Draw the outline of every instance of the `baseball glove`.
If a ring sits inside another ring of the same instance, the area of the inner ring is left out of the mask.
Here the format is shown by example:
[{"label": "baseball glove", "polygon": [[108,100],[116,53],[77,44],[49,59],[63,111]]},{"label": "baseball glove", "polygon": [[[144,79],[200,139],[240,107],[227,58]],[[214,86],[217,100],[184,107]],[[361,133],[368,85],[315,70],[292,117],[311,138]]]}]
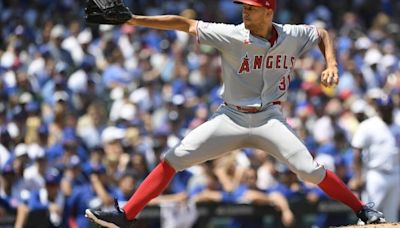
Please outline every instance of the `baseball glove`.
[{"label": "baseball glove", "polygon": [[87,6],[85,9],[85,14],[86,14],[85,18],[87,23],[92,24],[106,24],[119,25],[124,23],[131,19],[132,14],[128,7],[125,6],[122,0],[87,0]]}]

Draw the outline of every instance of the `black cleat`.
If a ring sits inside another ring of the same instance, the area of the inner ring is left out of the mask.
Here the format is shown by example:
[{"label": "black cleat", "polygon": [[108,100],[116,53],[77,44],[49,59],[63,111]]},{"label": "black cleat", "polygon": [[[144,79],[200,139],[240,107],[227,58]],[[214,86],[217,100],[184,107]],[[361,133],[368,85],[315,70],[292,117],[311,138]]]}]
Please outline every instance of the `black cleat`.
[{"label": "black cleat", "polygon": [[374,204],[373,203],[369,203],[369,204],[364,205],[362,209],[357,213],[357,217],[359,218],[358,225],[375,224],[385,223],[386,221],[382,212],[378,211],[373,209]]},{"label": "black cleat", "polygon": [[113,211],[107,212],[96,209],[86,209],[85,212],[85,216],[93,222],[101,226],[101,227],[112,228],[132,228],[135,220],[128,220],[125,216],[125,212],[118,206],[118,202],[115,198],[115,205],[116,211]]}]

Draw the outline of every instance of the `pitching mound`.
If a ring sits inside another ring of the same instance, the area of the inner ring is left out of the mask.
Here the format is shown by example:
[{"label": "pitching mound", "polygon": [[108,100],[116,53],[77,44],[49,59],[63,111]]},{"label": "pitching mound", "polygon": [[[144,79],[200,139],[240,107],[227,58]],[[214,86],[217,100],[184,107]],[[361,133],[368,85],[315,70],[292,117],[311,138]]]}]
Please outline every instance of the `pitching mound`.
[{"label": "pitching mound", "polygon": [[391,223],[389,224],[376,224],[366,225],[356,226],[358,225],[350,226],[343,226],[342,228],[372,228],[400,228],[400,223]]}]

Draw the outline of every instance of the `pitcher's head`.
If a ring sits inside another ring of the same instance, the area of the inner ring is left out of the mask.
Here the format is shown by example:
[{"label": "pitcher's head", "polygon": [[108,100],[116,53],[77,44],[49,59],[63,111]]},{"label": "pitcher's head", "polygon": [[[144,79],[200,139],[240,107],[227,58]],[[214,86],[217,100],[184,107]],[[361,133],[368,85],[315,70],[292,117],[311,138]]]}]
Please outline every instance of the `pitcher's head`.
[{"label": "pitcher's head", "polygon": [[243,20],[245,27],[251,31],[259,30],[259,27],[263,27],[267,24],[272,23],[273,14],[276,6],[275,0],[235,0],[234,3],[241,4],[243,6],[242,10],[242,14]]},{"label": "pitcher's head", "polygon": [[240,4],[245,4],[253,6],[262,7],[269,9],[275,10],[276,5],[276,1],[274,0],[235,0],[232,2]]}]

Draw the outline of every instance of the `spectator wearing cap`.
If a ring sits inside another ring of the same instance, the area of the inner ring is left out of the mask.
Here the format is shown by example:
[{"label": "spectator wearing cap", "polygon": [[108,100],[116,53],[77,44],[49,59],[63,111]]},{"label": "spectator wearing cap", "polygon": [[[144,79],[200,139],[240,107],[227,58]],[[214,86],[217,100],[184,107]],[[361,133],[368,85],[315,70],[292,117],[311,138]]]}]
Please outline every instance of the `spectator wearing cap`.
[{"label": "spectator wearing cap", "polygon": [[33,163],[25,169],[23,174],[24,178],[25,179],[28,186],[30,186],[30,189],[39,190],[39,189],[44,187],[45,185],[45,176],[48,164],[47,163],[47,158],[45,152],[42,148],[38,147],[37,148],[30,146],[29,145],[28,151],[28,155],[31,150],[37,150],[33,152],[30,153],[35,157],[32,157]]},{"label": "spectator wearing cap", "polygon": [[124,170],[126,166],[129,161],[129,155],[127,150],[130,148],[124,148],[124,142],[126,134],[126,129],[119,128],[114,126],[109,126],[103,130],[102,135],[102,145],[104,150],[105,156],[103,160],[107,166],[107,169],[110,175],[111,181],[116,184],[118,180],[118,175]]},{"label": "spectator wearing cap", "polygon": [[62,43],[65,39],[66,31],[64,26],[60,24],[56,24],[51,30],[50,35],[50,41],[48,45],[49,47],[50,52],[53,58],[58,62],[63,62],[69,66],[72,67],[74,66],[74,62],[72,58],[71,54],[69,51],[62,47]]},{"label": "spectator wearing cap", "polygon": [[130,169],[121,174],[118,183],[117,187],[118,186],[113,194],[116,199],[117,199],[120,206],[123,207],[124,204],[128,201],[130,197],[134,192],[136,188],[137,185],[138,187],[138,175],[135,169]]},{"label": "spectator wearing cap", "polygon": [[378,64],[382,57],[382,53],[376,48],[370,48],[365,52],[364,59],[364,64],[362,65],[361,72],[368,89],[380,88],[383,84],[384,80],[383,76],[378,70]]},{"label": "spectator wearing cap", "polygon": [[83,113],[87,111],[87,107],[91,104],[97,102],[102,99],[107,99],[105,94],[101,76],[96,72],[96,64],[95,60],[93,56],[87,56],[83,58],[77,71],[73,72],[67,81],[67,86],[69,91],[71,91],[72,104],[77,113]]},{"label": "spectator wearing cap", "polygon": [[[46,82],[41,89],[40,93],[43,98],[44,98],[44,102],[50,107],[48,108],[53,108],[54,106],[61,97],[66,96],[64,95],[60,96],[61,94],[57,95],[59,99],[55,99],[54,96],[55,92],[59,91],[63,92],[61,91],[67,92],[67,93],[69,97],[71,91],[69,91],[67,84],[67,80],[69,76],[69,73],[67,72],[68,66],[63,62],[57,62],[55,63],[51,63],[56,65],[50,67],[54,68],[50,73],[49,71],[50,77],[50,79],[46,81]],[[68,97],[69,101],[71,99]]]},{"label": "spectator wearing cap", "polygon": [[69,106],[68,108],[68,103],[69,95],[64,91],[56,91],[55,93],[47,94],[49,103],[43,106],[43,119],[44,123],[48,126],[49,134],[49,144],[52,145],[61,140],[62,136],[62,131],[66,124],[66,120],[65,116],[68,112]]},{"label": "spectator wearing cap", "polygon": [[46,170],[44,177],[45,185],[40,189],[32,192],[29,198],[26,203],[19,205],[16,219],[15,224],[15,228],[21,228],[27,225],[35,227],[56,227],[65,226],[66,224],[63,218],[63,214],[65,202],[65,197],[60,188],[61,173],[57,169],[53,168],[50,168]]},{"label": "spectator wearing cap", "polygon": [[[82,30],[77,37],[77,39],[82,49],[83,55],[82,61],[81,63],[87,58],[91,59],[94,61],[96,61],[96,59],[92,53],[90,52],[89,47],[93,39],[93,36],[91,30],[88,28],[86,28]],[[95,66],[94,64],[93,67]]]},{"label": "spectator wearing cap", "polygon": [[114,126],[110,126],[106,128],[105,128],[102,133],[101,135],[102,145],[104,149],[105,155],[106,156],[119,156],[124,153],[122,145],[122,139],[124,139],[125,135],[125,129],[119,128]]},{"label": "spectator wearing cap", "polygon": [[370,113],[372,112],[367,110],[371,108],[368,104],[364,99],[357,98],[351,103],[350,107],[350,111],[352,112],[358,123],[360,123],[366,119],[368,118],[368,112]]},{"label": "spectator wearing cap", "polygon": [[[16,211],[20,204],[26,203],[30,196],[31,192],[37,190],[32,186],[30,186],[28,182],[24,178],[22,174],[24,170],[25,166],[22,162],[21,157],[22,155],[27,157],[27,153],[23,154],[22,149],[18,149],[18,154],[22,153],[19,157],[11,158],[7,162],[1,171],[1,175],[2,179],[4,185],[0,185],[0,198],[6,201],[7,205],[9,211]],[[20,143],[18,148],[22,148]]]},{"label": "spectator wearing cap", "polygon": [[112,193],[115,192],[115,188],[109,184],[105,166],[101,164],[88,164],[84,171],[89,179],[89,183],[83,185],[78,187],[74,188],[71,195],[68,199],[67,204],[67,215],[70,219],[70,223],[78,227],[88,227],[90,223],[84,216],[84,212],[86,208],[101,208],[105,210],[112,208],[114,202]]},{"label": "spectator wearing cap", "polygon": [[[29,151],[30,147],[24,143],[20,143],[15,147],[14,152],[14,156],[15,156],[12,160],[12,164],[15,171],[18,182],[20,198],[21,202],[25,202],[29,197],[31,191],[35,191],[44,186],[43,175],[43,169],[44,171],[47,163],[44,157],[44,151],[39,151],[40,155],[36,156],[36,164],[32,165],[32,163],[29,157]],[[35,172],[38,175],[34,175]]]},{"label": "spectator wearing cap", "polygon": [[73,61],[76,66],[78,66],[81,62],[84,54],[80,44],[78,40],[79,33],[81,29],[78,21],[72,21],[69,25],[68,29],[69,33],[67,37],[62,41],[61,47],[63,48],[70,53]]},{"label": "spectator wearing cap", "polygon": [[82,186],[88,182],[87,177],[84,175],[80,158],[76,155],[74,155],[70,157],[70,158],[67,162],[63,168],[63,176],[61,182],[61,188],[65,196],[69,197],[72,193],[73,189],[77,187]]},{"label": "spectator wearing cap", "polygon": [[13,165],[16,170],[17,174],[22,176],[25,169],[29,163],[28,148],[28,146],[24,143],[20,143],[16,145],[14,149],[14,165]]},{"label": "spectator wearing cap", "polygon": [[84,147],[81,142],[81,139],[77,135],[74,128],[66,127],[68,128],[63,129],[62,134],[62,139],[51,146],[48,150],[48,157],[49,161],[55,164],[65,165],[65,163],[70,157],[74,155],[78,155],[82,161],[86,161],[88,158],[87,150]]}]

